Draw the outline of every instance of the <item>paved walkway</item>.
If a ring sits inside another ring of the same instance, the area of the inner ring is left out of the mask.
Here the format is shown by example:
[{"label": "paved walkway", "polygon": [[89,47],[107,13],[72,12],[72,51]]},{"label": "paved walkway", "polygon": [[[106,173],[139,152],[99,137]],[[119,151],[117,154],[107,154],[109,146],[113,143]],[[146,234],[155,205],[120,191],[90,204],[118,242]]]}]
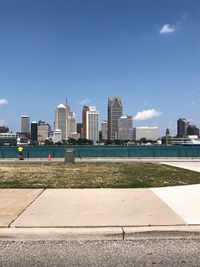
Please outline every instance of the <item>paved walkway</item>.
[{"label": "paved walkway", "polygon": [[186,169],[195,171],[200,172],[200,161],[190,161],[184,162],[186,161],[182,161],[178,160],[180,161],[171,161],[165,162],[167,161],[161,161],[160,163],[167,165],[168,165],[172,166]]},{"label": "paved walkway", "polygon": [[[100,233],[107,236],[124,236],[124,232],[129,234],[141,228],[150,230],[171,228],[169,229],[193,229],[194,225],[200,232],[200,184],[195,185],[145,189],[49,189],[45,190],[39,189],[0,189],[0,238],[10,233],[11,237],[16,230],[21,233],[26,230],[28,231],[38,229],[40,235],[49,229],[58,235],[59,229],[70,229],[70,237],[75,230],[81,233]],[[186,168],[186,165],[194,170],[199,171],[199,162],[188,163],[184,162],[182,166]],[[171,165],[178,164],[180,168],[181,163],[167,162]]]}]

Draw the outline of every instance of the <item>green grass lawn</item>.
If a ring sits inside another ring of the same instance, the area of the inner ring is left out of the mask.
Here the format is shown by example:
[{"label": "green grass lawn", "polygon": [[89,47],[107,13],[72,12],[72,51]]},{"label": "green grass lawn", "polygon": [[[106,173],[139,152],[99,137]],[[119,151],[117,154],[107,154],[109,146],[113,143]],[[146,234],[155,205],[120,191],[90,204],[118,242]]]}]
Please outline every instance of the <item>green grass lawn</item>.
[{"label": "green grass lawn", "polygon": [[139,188],[165,186],[184,185],[200,183],[200,173],[160,164],[146,163],[78,163],[74,164],[54,163],[15,164],[13,163],[0,163],[0,188]]}]

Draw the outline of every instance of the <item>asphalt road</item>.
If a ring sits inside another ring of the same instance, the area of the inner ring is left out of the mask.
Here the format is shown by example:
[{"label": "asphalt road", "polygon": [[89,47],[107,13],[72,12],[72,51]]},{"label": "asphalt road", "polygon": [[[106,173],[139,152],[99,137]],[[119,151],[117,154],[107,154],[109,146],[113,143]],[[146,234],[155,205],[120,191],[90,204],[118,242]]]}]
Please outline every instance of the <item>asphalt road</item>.
[{"label": "asphalt road", "polygon": [[142,266],[185,266],[189,267],[196,266],[200,266],[200,239],[180,239],[146,239],[123,241],[75,241],[71,242],[67,241],[0,241],[0,267],[31,267],[35,266],[40,267],[62,267],[66,266],[75,267],[81,266],[90,267],[103,267]]}]

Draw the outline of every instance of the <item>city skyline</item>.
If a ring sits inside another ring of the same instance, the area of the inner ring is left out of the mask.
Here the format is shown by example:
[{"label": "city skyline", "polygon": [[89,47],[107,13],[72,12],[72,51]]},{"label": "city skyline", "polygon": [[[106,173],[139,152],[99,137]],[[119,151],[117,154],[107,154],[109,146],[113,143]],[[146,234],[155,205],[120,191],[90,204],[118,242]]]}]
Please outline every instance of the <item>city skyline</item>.
[{"label": "city skyline", "polygon": [[[23,138],[30,138],[32,125],[38,124],[38,137],[42,143],[43,142],[50,137],[50,140],[55,135],[65,141],[71,138],[76,140],[80,138],[86,139],[94,141],[101,140],[131,140],[133,136],[137,135],[135,131],[138,129],[138,131],[145,132],[148,136],[150,128],[156,130],[153,140],[156,135],[158,139],[164,137],[164,136],[182,138],[195,138],[199,137],[199,132],[200,130],[197,125],[185,118],[177,118],[176,134],[171,133],[169,128],[166,128],[165,134],[159,135],[159,126],[139,126],[133,125],[133,118],[137,120],[140,116],[141,121],[148,116],[158,116],[155,111],[151,110],[139,113],[135,116],[123,116],[123,105],[120,97],[116,96],[113,96],[108,98],[107,120],[99,122],[99,112],[97,111],[95,106],[83,106],[82,113],[82,119],[81,123],[76,121],[75,113],[71,111],[66,97],[65,104],[60,104],[56,107],[54,125],[52,129],[50,124],[42,120],[36,121],[32,121],[28,115],[20,115],[20,127],[21,131],[15,133]],[[5,126],[0,126],[2,133],[13,133]]]},{"label": "city skyline", "polygon": [[[67,109],[66,108],[67,106],[68,112],[66,118],[68,117],[74,119],[74,126],[72,126],[74,130],[72,132],[76,132],[77,123],[78,124],[84,124],[85,119],[83,115],[80,121],[77,121],[76,115],[75,113],[70,111],[70,106],[66,99],[65,103],[61,103],[55,108],[54,113],[54,119],[52,125],[47,121],[45,121],[40,118],[37,120],[30,118],[30,116],[26,114],[27,115],[20,115],[19,125],[18,126],[18,130],[16,131],[15,132],[28,132],[21,129],[23,128],[22,124],[22,120],[28,118],[29,124],[29,126],[25,125],[23,126],[25,127],[30,127],[32,122],[34,123],[41,122],[46,122],[52,129],[56,130],[60,128],[58,125],[57,116],[57,110]],[[133,115],[126,115],[122,112],[120,116],[117,117],[120,118],[131,118],[133,124],[133,128],[138,127],[155,127],[159,129],[159,125],[155,126],[149,126],[147,123],[146,126],[143,122],[143,126],[138,126],[140,125],[135,124],[135,122],[140,121],[147,121],[152,118],[160,116],[159,112],[153,109],[148,109],[150,110],[143,110],[142,112],[138,112],[135,116]],[[177,125],[177,122],[182,119],[187,121],[189,125],[194,124],[193,125],[198,127],[197,123],[193,121],[189,121],[188,119],[184,118],[177,118],[174,133],[172,133],[170,128],[165,128],[163,134],[159,134],[160,137],[165,136],[166,130],[170,130],[171,134],[175,136],[175,135],[179,135],[179,129]],[[107,122],[108,124],[109,113],[108,109],[109,105],[110,104],[108,104],[107,109],[107,117],[105,120],[101,121],[98,122],[98,125],[99,129],[102,124],[102,123]],[[86,108],[86,112],[91,109],[95,108],[96,110],[96,106],[89,106],[91,105],[86,106],[86,101],[82,107],[82,114],[84,111],[84,108]],[[108,103],[111,101],[109,100],[119,98],[121,103],[121,98],[117,96],[111,96],[113,97],[108,97]],[[0,126],[9,127],[9,125],[7,125],[3,122],[4,123],[0,123]],[[64,128],[69,127],[70,120],[67,125],[64,126]],[[14,132],[12,129],[10,129],[10,132]],[[84,138],[86,138],[86,134],[82,136],[84,136]],[[28,124],[25,121],[24,124]],[[1,98],[0,101],[1,103]],[[98,114],[99,116],[99,111]]]},{"label": "city skyline", "polygon": [[200,103],[199,99],[200,93],[199,63],[200,59],[199,46],[199,0],[153,1],[136,0],[84,1],[31,1],[18,0],[16,4],[13,0],[0,3],[0,30],[2,38],[0,45],[0,124],[6,124],[13,132],[20,131],[20,115],[25,114],[30,116],[31,120],[44,120],[53,126],[55,106],[61,104],[67,95],[71,110],[77,114],[77,122],[82,121],[82,107],[85,103],[90,106],[96,106],[99,111],[99,123],[107,118],[107,100],[109,96],[120,96],[123,103],[123,115],[131,115],[135,117],[133,121],[133,126],[158,126],[160,130],[160,135],[164,135],[166,128],[169,128],[171,133],[176,135],[176,122],[178,118],[185,117],[192,123],[200,127]]}]

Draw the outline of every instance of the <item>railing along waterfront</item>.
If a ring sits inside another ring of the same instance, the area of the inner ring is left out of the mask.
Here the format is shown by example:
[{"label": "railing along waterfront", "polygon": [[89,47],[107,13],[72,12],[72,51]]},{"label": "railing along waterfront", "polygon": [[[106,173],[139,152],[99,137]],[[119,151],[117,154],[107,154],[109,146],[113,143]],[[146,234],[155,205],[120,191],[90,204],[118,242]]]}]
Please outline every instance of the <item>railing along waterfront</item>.
[{"label": "railing along waterfront", "polygon": [[[133,158],[149,158],[170,157],[181,158],[186,157],[195,158],[200,157],[200,146],[167,146],[162,145],[158,146],[25,146],[23,153],[24,158],[48,158],[49,153],[52,158],[63,158],[65,154],[65,149],[71,148],[75,150],[75,156],[80,158],[97,157],[104,158],[102,157],[118,158],[116,157]],[[18,152],[16,146],[11,146],[5,147],[1,146],[0,149],[0,158],[18,158]]]}]

